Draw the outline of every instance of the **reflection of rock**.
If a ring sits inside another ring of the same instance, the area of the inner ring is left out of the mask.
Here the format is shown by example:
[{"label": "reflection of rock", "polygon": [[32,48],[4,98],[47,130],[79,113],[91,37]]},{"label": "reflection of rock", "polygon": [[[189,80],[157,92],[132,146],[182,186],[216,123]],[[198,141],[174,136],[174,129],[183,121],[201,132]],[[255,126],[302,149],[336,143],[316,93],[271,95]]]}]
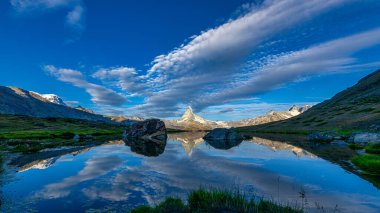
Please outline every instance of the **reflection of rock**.
[{"label": "reflection of rock", "polygon": [[178,133],[174,133],[168,134],[168,138],[169,140],[173,140],[181,142],[187,154],[190,156],[192,155],[192,150],[198,145],[204,142],[203,137],[205,134],[205,132],[182,132]]},{"label": "reflection of rock", "polygon": [[307,156],[313,158],[317,157],[313,154],[301,148],[282,142],[276,141],[271,140],[257,137],[253,137],[250,141],[251,141],[257,144],[266,146],[270,148],[275,151],[283,150],[287,150],[290,151],[299,157]]},{"label": "reflection of rock", "polygon": [[144,121],[133,124],[130,129],[127,133],[127,137],[130,138],[140,139],[149,140],[166,140],[167,138],[167,133],[164,122],[159,120],[160,119],[149,119]]},{"label": "reflection of rock", "polygon": [[242,141],[243,140],[206,140],[207,144],[208,144],[215,148],[216,149],[222,149],[226,150],[239,145]]},{"label": "reflection of rock", "polygon": [[216,128],[203,137],[206,141],[209,144],[213,147],[217,149],[229,149],[240,144],[243,140],[243,137],[233,129],[217,128]]},{"label": "reflection of rock", "polygon": [[164,152],[166,144],[166,140],[161,141],[157,140],[146,140],[138,139],[140,140],[134,139],[127,139],[125,142],[126,145],[130,146],[132,152],[133,152],[144,155],[149,157],[154,156],[158,156]]},{"label": "reflection of rock", "polygon": [[243,137],[233,129],[220,128],[216,128],[202,138],[208,141],[211,140],[243,140]]}]

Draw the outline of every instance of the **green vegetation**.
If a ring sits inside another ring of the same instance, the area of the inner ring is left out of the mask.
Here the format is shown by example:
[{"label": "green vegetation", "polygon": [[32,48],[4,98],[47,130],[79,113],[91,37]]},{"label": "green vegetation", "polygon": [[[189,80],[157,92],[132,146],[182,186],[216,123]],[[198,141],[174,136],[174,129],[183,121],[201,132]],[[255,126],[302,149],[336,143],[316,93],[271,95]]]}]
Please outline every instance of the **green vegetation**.
[{"label": "green vegetation", "polygon": [[364,146],[357,144],[351,143],[353,144],[349,144],[348,147],[354,150],[357,150],[364,149]]},{"label": "green vegetation", "polygon": [[365,155],[354,157],[352,160],[353,163],[361,169],[366,172],[373,175],[380,175],[380,155],[370,154],[365,154]]},{"label": "green vegetation", "polygon": [[[25,152],[36,152],[46,148],[51,148],[63,146],[81,146],[95,143],[107,137],[113,137],[118,136],[120,137],[125,127],[118,125],[109,124],[102,122],[98,122],[83,120],[63,118],[38,118],[23,116],[0,115],[0,151]],[[80,136],[81,140],[75,142],[72,138],[76,135]],[[87,135],[90,140],[85,140]]]},{"label": "green vegetation", "polygon": [[371,144],[365,147],[366,154],[367,153],[378,154],[380,154],[380,143],[376,143],[378,144]]},{"label": "green vegetation", "polygon": [[265,201],[261,199],[257,201],[253,200],[248,201],[244,196],[239,193],[234,193],[218,190],[206,190],[200,189],[190,193],[188,197],[188,203],[186,206],[180,199],[171,197],[154,207],[150,207],[145,205],[137,207],[137,208],[131,211],[131,213],[158,213],[175,212],[179,213],[196,212],[276,212],[283,213],[304,212],[297,208],[293,208],[286,206],[279,205],[269,201]]}]

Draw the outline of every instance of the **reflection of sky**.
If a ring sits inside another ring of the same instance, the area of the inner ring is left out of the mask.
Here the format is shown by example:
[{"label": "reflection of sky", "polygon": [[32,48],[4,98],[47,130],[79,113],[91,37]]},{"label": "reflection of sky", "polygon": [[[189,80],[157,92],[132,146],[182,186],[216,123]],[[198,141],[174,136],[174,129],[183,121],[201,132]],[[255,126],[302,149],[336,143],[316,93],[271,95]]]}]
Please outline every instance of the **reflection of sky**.
[{"label": "reflection of sky", "polygon": [[168,196],[174,196],[185,197],[189,191],[200,186],[211,187],[225,187],[232,190],[238,186],[241,190],[253,191],[260,195],[277,200],[280,198],[281,202],[300,202],[299,193],[304,188],[310,209],[316,201],[326,208],[334,208],[337,203],[341,212],[377,212],[380,208],[380,191],[364,180],[353,174],[349,174],[338,166],[318,158],[298,157],[288,150],[282,150],[274,152],[271,148],[250,142],[244,142],[239,145],[228,150],[218,150],[213,148],[205,143],[198,144],[192,151],[192,155],[188,156],[181,143],[177,142],[169,142],[163,154],[155,158],[147,157],[131,152],[128,146],[121,145],[99,146],[76,156],[66,155],[61,158],[52,166],[44,170],[29,170],[15,175],[17,180],[6,185],[3,190],[9,204],[14,203],[14,210],[23,209],[18,205],[17,199],[21,203],[32,202],[35,208],[46,211],[55,209],[57,205],[63,206],[62,211],[82,211],[93,208],[106,210],[115,209],[127,209],[140,204],[148,203],[153,204]]}]

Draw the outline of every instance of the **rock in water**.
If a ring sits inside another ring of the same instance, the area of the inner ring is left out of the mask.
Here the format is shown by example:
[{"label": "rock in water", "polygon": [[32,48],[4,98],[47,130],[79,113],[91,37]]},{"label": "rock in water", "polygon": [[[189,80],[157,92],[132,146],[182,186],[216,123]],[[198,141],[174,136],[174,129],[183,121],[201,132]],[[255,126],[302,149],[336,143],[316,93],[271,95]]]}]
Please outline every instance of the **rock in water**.
[{"label": "rock in water", "polygon": [[203,137],[203,139],[211,141],[215,141],[222,140],[226,141],[231,140],[229,141],[243,140],[243,136],[238,133],[233,129],[220,128],[216,128]]},{"label": "rock in water", "polygon": [[127,138],[139,139],[148,140],[153,140],[166,141],[167,137],[167,133],[166,128],[164,122],[158,119],[147,119],[147,120],[133,124],[130,129],[127,133]]}]

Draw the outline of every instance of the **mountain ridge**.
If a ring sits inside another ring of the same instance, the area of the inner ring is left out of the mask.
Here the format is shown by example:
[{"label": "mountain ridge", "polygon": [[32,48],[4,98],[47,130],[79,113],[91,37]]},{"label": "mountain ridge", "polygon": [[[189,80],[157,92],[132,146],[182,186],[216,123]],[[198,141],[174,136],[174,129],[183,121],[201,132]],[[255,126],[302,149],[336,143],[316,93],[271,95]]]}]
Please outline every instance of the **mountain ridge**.
[{"label": "mountain ridge", "polygon": [[288,111],[280,112],[272,111],[264,115],[253,118],[243,120],[239,121],[213,121],[207,120],[196,114],[195,114],[190,106],[188,107],[180,119],[176,120],[164,120],[165,124],[168,128],[173,129],[190,131],[205,130],[211,130],[215,128],[225,128],[238,127],[261,124],[276,121],[287,119],[300,114],[306,111],[312,107],[307,105],[300,107],[293,105]]},{"label": "mountain ridge", "polygon": [[291,132],[320,131],[343,130],[357,130],[380,131],[380,69],[362,78],[354,85],[338,93],[331,98],[316,105],[306,112],[284,121],[279,121],[256,126],[244,127],[240,129],[244,131]]},{"label": "mountain ridge", "polygon": [[37,93],[10,86],[0,86],[0,114],[9,115],[20,115],[45,118],[48,117],[71,118],[76,119],[81,119],[93,121],[100,121],[109,123],[113,123],[115,122],[101,115],[90,113],[67,106],[53,103]]}]

